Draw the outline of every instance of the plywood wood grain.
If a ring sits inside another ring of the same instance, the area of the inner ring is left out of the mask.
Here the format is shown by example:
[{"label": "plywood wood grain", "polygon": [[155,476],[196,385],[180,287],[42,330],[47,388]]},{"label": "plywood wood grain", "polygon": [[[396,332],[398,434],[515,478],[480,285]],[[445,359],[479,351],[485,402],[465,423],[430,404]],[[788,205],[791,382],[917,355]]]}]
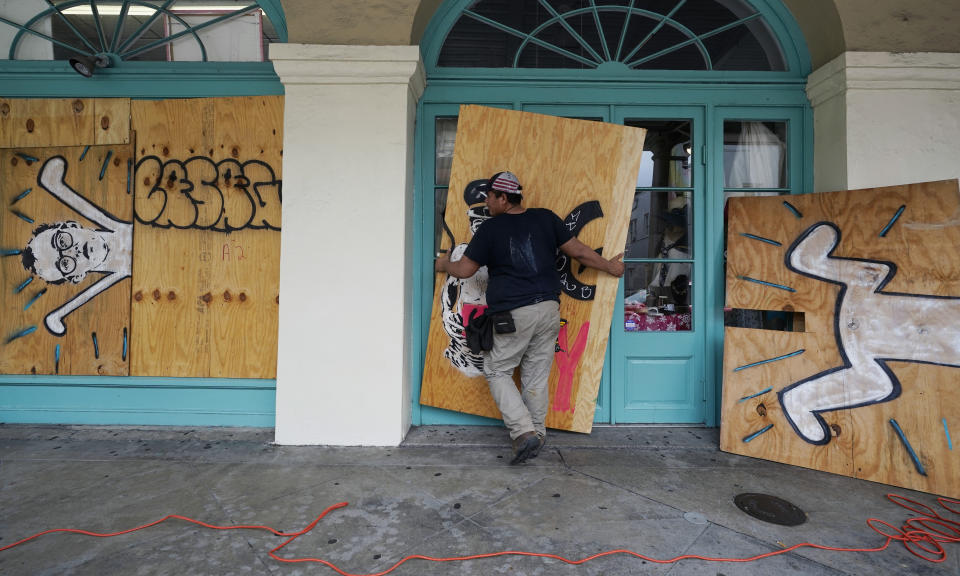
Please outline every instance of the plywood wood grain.
[{"label": "plywood wood grain", "polygon": [[129,143],[129,99],[97,99],[85,98],[63,99],[21,99],[5,98],[0,100],[0,148],[103,145],[111,144],[116,145]]},{"label": "plywood wood grain", "polygon": [[[960,496],[960,450],[950,450],[950,433],[960,429],[960,407],[955,390],[960,370],[960,191],[956,180],[860,190],[784,197],[733,198],[729,205],[727,307],[804,312],[804,333],[781,333],[728,327],[725,332],[721,446],[724,450],[954,497]],[[830,437],[817,438],[818,432],[804,412],[820,414]],[[735,368],[803,349],[802,354],[739,370]],[[915,461],[891,421],[896,422],[916,456]],[[772,423],[771,429],[748,442],[743,439]],[[758,397],[739,400],[767,388],[771,391]],[[747,235],[781,243],[778,247]]]},{"label": "plywood wood grain", "polygon": [[132,106],[132,128],[137,134],[137,164],[135,194],[136,222],[135,246],[145,255],[134,260],[132,336],[133,375],[271,378],[275,376],[279,277],[281,160],[283,97],[135,101]]},{"label": "plywood wood grain", "polygon": [[[20,254],[0,258],[0,336],[0,374],[125,375],[129,373],[123,338],[129,327],[130,307],[130,278],[115,283],[64,318],[65,334],[57,335],[45,328],[44,319],[51,313],[103,278],[103,274],[91,272],[79,282],[49,283],[23,266]],[[49,158],[60,157],[67,163],[63,181],[84,199],[123,222],[132,222],[132,197],[127,188],[128,161],[132,161],[133,151],[130,146],[94,146],[96,147],[18,148],[0,150],[0,166],[4,167],[0,181],[0,205],[6,207],[0,217],[0,246],[4,251],[23,250],[31,239],[35,230],[45,224],[72,221],[91,229],[100,229],[100,223],[91,221],[38,185],[38,172]],[[11,339],[15,335],[32,328],[32,333]],[[58,345],[60,350],[59,362],[55,359]]]},{"label": "plywood wood grain", "polygon": [[[626,240],[627,226],[643,145],[644,131],[636,128],[476,106],[461,107],[445,219],[457,243],[468,242],[471,236],[463,190],[469,182],[506,170],[516,173],[524,187],[524,206],[549,208],[562,219],[574,212],[586,201],[599,201],[603,216],[584,225],[577,237],[591,248],[603,247],[603,256],[610,257],[622,252]],[[618,279],[589,269],[580,273],[577,262],[573,267],[581,284],[596,285],[593,300],[577,300],[561,295],[561,317],[567,320],[568,346],[572,346],[581,329],[588,330],[586,346],[571,383],[569,408],[559,410],[552,400],[546,424],[550,427],[583,432],[591,430]],[[449,342],[441,323],[441,293],[447,276],[437,274],[433,311],[421,393],[421,404],[496,418],[500,416],[482,376],[468,377],[453,367],[443,354]],[[559,375],[555,362],[550,377],[551,398],[556,399]]]}]

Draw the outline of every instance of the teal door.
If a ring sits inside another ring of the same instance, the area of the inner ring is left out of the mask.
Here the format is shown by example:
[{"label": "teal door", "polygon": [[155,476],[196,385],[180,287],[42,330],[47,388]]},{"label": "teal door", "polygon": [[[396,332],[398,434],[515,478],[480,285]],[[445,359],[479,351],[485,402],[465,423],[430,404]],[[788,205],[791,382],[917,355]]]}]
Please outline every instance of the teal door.
[{"label": "teal door", "polygon": [[757,325],[753,312],[724,310],[724,199],[731,195],[784,194],[809,190],[812,171],[812,115],[805,90],[811,64],[803,36],[782,0],[705,0],[694,3],[654,1],[572,3],[549,0],[529,3],[494,0],[444,0],[425,32],[422,52],[428,80],[418,114],[418,207],[421,225],[415,230],[414,293],[417,297],[413,367],[413,420],[417,423],[480,423],[476,418],[418,405],[433,285],[433,258],[443,229],[436,224],[445,199],[459,104],[478,104],[646,127],[648,131],[644,168],[638,175],[626,256],[627,267],[616,305],[595,416],[595,423],[664,423],[717,425],[724,325]]},{"label": "teal door", "polygon": [[611,330],[610,400],[610,423],[705,423],[707,398],[704,379],[705,307],[703,280],[706,276],[704,261],[705,182],[704,173],[704,112],[702,107],[618,107],[613,122],[647,129],[642,164],[633,201],[625,253],[625,274],[621,282]]},{"label": "teal door", "polygon": [[695,289],[695,279],[705,277],[702,244],[704,240],[704,172],[699,149],[703,148],[703,107],[662,107],[530,104],[522,107],[527,111],[579,119],[614,122],[647,129],[642,166],[638,175],[625,250],[626,271],[621,282],[610,335],[610,345],[597,406],[596,421],[615,423],[702,423],[706,422],[703,353],[705,337],[704,291]]}]

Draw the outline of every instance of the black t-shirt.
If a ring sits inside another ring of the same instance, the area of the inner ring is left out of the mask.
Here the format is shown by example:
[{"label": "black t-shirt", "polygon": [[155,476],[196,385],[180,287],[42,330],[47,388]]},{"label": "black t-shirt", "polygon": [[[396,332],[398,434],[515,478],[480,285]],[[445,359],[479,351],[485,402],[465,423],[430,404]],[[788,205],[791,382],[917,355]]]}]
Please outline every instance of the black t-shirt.
[{"label": "black t-shirt", "polygon": [[519,214],[501,214],[484,222],[478,229],[465,251],[465,256],[481,265],[488,267],[489,280],[486,298],[491,312],[510,310],[546,300],[558,300],[561,288],[556,262],[558,247],[573,238],[561,219],[548,209],[530,208]]}]

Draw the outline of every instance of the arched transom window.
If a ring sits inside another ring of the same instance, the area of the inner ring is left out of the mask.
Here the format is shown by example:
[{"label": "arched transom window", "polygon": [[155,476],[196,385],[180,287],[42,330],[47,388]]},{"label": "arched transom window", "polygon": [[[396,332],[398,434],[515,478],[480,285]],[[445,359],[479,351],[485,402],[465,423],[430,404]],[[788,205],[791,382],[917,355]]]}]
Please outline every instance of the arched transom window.
[{"label": "arched transom window", "polygon": [[0,2],[0,60],[78,60],[92,67],[112,67],[130,61],[214,61],[256,62],[265,60],[265,47],[271,42],[286,41],[286,32],[278,0],[233,0],[18,0],[14,2]]},{"label": "arched transom window", "polygon": [[463,10],[444,41],[437,63],[439,67],[478,68],[595,69],[607,72],[624,72],[636,70],[785,71],[788,67],[781,48],[763,15],[744,0],[479,0]]}]

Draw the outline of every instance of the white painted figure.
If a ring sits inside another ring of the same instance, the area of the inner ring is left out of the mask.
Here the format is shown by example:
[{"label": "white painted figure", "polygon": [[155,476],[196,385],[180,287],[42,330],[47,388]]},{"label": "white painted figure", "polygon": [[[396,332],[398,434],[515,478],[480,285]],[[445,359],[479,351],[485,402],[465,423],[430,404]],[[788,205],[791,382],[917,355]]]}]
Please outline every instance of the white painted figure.
[{"label": "white painted figure", "polygon": [[840,231],[834,224],[823,222],[812,226],[797,239],[786,254],[786,264],[789,269],[810,277],[840,285],[835,314],[835,337],[844,364],[795,383],[779,392],[780,403],[789,422],[802,438],[811,444],[827,444],[830,439],[830,430],[820,414],[827,411],[853,408],[891,400],[900,395],[900,383],[887,365],[888,361],[913,362],[960,367],[960,298],[915,294],[883,292],[883,288],[896,275],[896,264],[889,262],[835,257],[830,255],[840,241]]},{"label": "white painted figure", "polygon": [[59,336],[65,334],[64,318],[102,292],[131,275],[133,224],[116,219],[74,191],[65,181],[67,163],[63,157],[57,156],[46,161],[40,171],[38,182],[47,192],[71,208],[79,215],[95,224],[96,229],[86,227],[75,221],[63,221],[45,224],[38,227],[22,253],[22,262],[26,269],[51,284],[60,284],[65,282],[80,283],[90,272],[103,275],[78,294],[46,316],[45,325],[50,332]]},{"label": "white painted figure", "polygon": [[[464,327],[469,321],[469,314],[475,309],[479,315],[486,307],[486,294],[488,279],[487,267],[483,266],[470,278],[460,279],[447,274],[441,298],[442,312],[442,325],[449,339],[449,343],[443,354],[460,372],[469,377],[483,376],[483,355],[475,354],[469,349],[464,332]],[[469,207],[467,213],[472,234],[476,232],[482,222],[490,218],[486,206],[481,204]],[[485,197],[484,189],[474,186],[475,192],[468,186],[464,196],[468,204]],[[451,250],[450,261],[459,261],[468,245],[462,242]]]}]

